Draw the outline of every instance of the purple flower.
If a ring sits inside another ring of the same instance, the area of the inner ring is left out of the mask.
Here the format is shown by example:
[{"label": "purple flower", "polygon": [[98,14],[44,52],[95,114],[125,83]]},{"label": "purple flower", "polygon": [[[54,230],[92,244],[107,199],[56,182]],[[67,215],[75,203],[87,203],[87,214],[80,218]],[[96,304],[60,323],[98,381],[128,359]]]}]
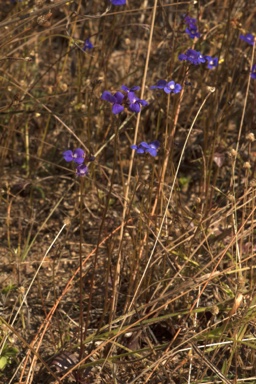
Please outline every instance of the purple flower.
[{"label": "purple flower", "polygon": [[173,82],[175,81],[171,81],[169,82],[168,82],[164,88],[164,92],[168,94],[170,93],[174,93],[175,94],[180,92],[182,88],[180,84]]},{"label": "purple flower", "polygon": [[197,29],[197,26],[189,25],[191,26],[189,26],[185,29],[185,33],[188,34],[189,37],[193,39],[195,38],[199,38],[200,36],[200,34]]},{"label": "purple flower", "polygon": [[182,53],[183,54],[179,54],[178,57],[179,60],[182,61],[188,60],[187,57],[187,55]]},{"label": "purple flower", "polygon": [[141,89],[140,88],[139,86],[134,86],[130,88],[126,87],[128,86],[122,85],[121,88],[122,90],[128,93],[129,92],[134,92]]},{"label": "purple flower", "polygon": [[77,176],[84,176],[88,174],[88,169],[87,165],[83,164],[79,165],[76,169],[76,172]]},{"label": "purple flower", "polygon": [[118,5],[125,5],[126,4],[126,0],[111,0],[109,1],[113,4],[112,5],[120,6]]},{"label": "purple flower", "polygon": [[198,29],[196,24],[197,20],[196,19],[191,17],[187,15],[188,16],[183,17],[183,19],[185,23],[187,26],[187,27],[184,32],[188,34],[190,38],[194,39],[195,37],[199,38],[200,36],[200,32],[199,34]]},{"label": "purple flower", "polygon": [[160,145],[159,141],[156,140],[150,143],[142,142],[140,144],[136,145],[134,144],[129,147],[132,147],[130,148],[135,150],[137,154],[141,154],[148,153],[152,156],[154,157],[157,156],[157,151]]},{"label": "purple flower", "polygon": [[63,157],[67,162],[71,162],[73,161],[78,164],[82,164],[84,161],[85,156],[85,152],[80,148],[73,150],[68,150],[64,152],[63,153]]},{"label": "purple flower", "polygon": [[179,60],[183,61],[184,60],[188,61],[193,64],[196,65],[198,65],[205,62],[206,61],[203,55],[198,51],[196,51],[192,49],[188,49],[185,54],[181,54],[178,56]]},{"label": "purple flower", "polygon": [[121,105],[123,101],[124,96],[121,92],[117,92],[113,95],[108,91],[104,91],[101,96],[101,99],[109,102],[113,104],[112,109],[113,114],[117,114],[121,113],[124,109],[125,108]]},{"label": "purple flower", "polygon": [[251,71],[251,75],[250,75],[252,79],[256,79],[256,65],[255,63],[252,67]]},{"label": "purple flower", "polygon": [[193,25],[195,26],[197,21],[196,19],[191,17],[187,15],[184,17],[183,15],[183,19],[185,23],[185,24],[191,26],[189,25]]},{"label": "purple flower", "polygon": [[135,150],[136,152],[136,153],[140,154],[144,154],[149,147],[147,143],[146,142],[142,142],[138,145],[134,145],[136,144],[131,145],[130,148]]},{"label": "purple flower", "polygon": [[218,65],[218,58],[216,57],[212,58],[214,57],[208,56],[207,55],[203,57],[206,59],[207,63],[207,68],[212,69],[216,68]]},{"label": "purple flower", "polygon": [[253,35],[249,33],[248,33],[244,35],[240,35],[240,39],[246,42],[250,45],[254,45],[254,39],[255,39]]},{"label": "purple flower", "polygon": [[165,93],[170,94],[168,93],[173,93],[175,94],[180,92],[182,88],[180,84],[176,83],[173,81],[168,82],[164,80],[160,80],[156,83],[157,84],[152,86],[149,88],[153,90],[156,89],[163,89]]},{"label": "purple flower", "polygon": [[152,90],[157,89],[164,89],[165,85],[166,87],[167,81],[163,80],[158,80],[160,81],[157,81],[156,85],[150,86],[151,91]]},{"label": "purple flower", "polygon": [[130,91],[127,96],[129,104],[129,110],[136,113],[139,113],[141,109],[141,106],[147,106],[148,104],[148,102],[146,100],[140,99],[135,95],[135,93]]},{"label": "purple flower", "polygon": [[85,53],[86,50],[90,50],[94,47],[89,38],[85,40],[84,45],[82,49]]}]

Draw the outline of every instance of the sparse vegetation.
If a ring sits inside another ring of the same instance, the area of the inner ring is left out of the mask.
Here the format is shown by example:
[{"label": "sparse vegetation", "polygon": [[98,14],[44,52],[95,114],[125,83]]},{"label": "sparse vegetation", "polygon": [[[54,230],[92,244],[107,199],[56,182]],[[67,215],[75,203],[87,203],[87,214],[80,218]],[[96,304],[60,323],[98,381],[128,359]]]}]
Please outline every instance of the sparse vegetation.
[{"label": "sparse vegetation", "polygon": [[69,0],[6,0],[0,4],[1,88],[0,102],[1,210],[0,382],[25,384],[72,383],[141,384],[256,383],[255,350],[255,207],[255,127],[256,79],[255,38],[256,28],[255,1],[223,0],[174,1],[164,0]]}]

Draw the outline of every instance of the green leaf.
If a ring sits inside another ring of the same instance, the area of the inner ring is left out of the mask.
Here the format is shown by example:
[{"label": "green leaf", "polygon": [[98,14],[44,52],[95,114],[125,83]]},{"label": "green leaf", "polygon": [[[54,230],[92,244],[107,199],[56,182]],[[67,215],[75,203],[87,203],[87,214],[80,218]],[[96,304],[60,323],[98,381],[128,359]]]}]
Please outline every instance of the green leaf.
[{"label": "green leaf", "polygon": [[3,370],[7,364],[8,361],[6,357],[5,356],[1,356],[3,357],[0,357],[0,370]]}]

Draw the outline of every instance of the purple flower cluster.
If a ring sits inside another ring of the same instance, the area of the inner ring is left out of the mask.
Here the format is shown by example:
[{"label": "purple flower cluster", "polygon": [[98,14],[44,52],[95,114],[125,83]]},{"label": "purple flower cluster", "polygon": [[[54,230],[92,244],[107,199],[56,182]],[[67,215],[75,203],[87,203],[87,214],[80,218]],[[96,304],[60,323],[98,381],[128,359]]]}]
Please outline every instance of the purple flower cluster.
[{"label": "purple flower cluster", "polygon": [[[136,95],[136,91],[140,90],[139,86],[133,86],[130,88],[125,85],[122,85],[120,90],[114,93],[104,90],[101,96],[101,99],[112,104],[112,113],[116,115],[124,111],[125,108],[135,113],[139,113],[144,106],[148,106],[148,101],[141,99]],[[94,158],[87,157],[85,153],[80,147],[74,150],[66,150],[63,154],[63,158],[68,162],[74,162],[76,165],[76,174],[79,176],[84,176],[88,174],[88,162],[94,160]],[[218,58],[208,55],[204,55],[199,51],[192,49],[188,49],[185,53],[181,53],[178,57],[180,61],[186,61],[194,65],[206,64],[208,69],[213,69],[217,67],[219,62]],[[131,145],[130,148],[138,154],[148,154],[153,157],[157,156],[160,145],[160,141],[156,140],[148,143],[143,141],[138,144]],[[182,86],[173,80],[168,81],[160,79],[155,85],[150,86],[150,90],[162,90],[167,94],[177,94],[181,92]],[[181,16],[186,26],[185,32],[191,39],[200,38],[200,34],[198,31],[197,20],[187,15]],[[240,39],[251,45],[255,44],[256,39],[252,34],[248,33],[244,35],[240,35]],[[83,48],[83,52],[93,48],[93,44],[91,43],[90,39],[86,39]],[[126,0],[109,0],[112,5],[119,6],[126,4]],[[251,69],[250,74],[251,78],[256,79],[256,64],[254,64]],[[10,0],[12,2],[23,0]]]},{"label": "purple flower cluster", "polygon": [[76,175],[79,176],[84,176],[88,174],[88,166],[83,162],[88,161],[86,162],[93,161],[94,159],[94,157],[87,157],[83,149],[79,148],[78,148],[74,150],[75,151],[69,150],[63,152],[63,157],[66,162],[73,162],[77,164],[76,171]]},{"label": "purple flower cluster", "polygon": [[174,82],[173,80],[168,82],[165,80],[160,80],[156,83],[157,84],[150,87],[151,90],[158,89],[163,89],[165,93],[169,94],[172,93],[176,94],[180,92],[182,88],[183,87],[179,84]]},{"label": "purple flower cluster", "polygon": [[187,27],[186,27],[185,31],[191,39],[198,38],[200,37],[200,32],[199,34],[198,29],[196,23],[197,22],[196,19],[191,17],[187,15],[187,16],[183,17],[185,18],[183,19]]},{"label": "purple flower cluster", "polygon": [[183,61],[187,61],[194,65],[199,65],[203,63],[207,62],[207,67],[210,69],[212,69],[218,66],[218,59],[219,58],[215,57],[214,58],[208,55],[205,56],[200,53],[200,52],[193,49],[188,49],[185,54],[181,54],[178,56],[179,60]]},{"label": "purple flower cluster", "polygon": [[240,39],[253,46],[255,41],[255,37],[252,34],[248,33],[244,35],[240,35]]},{"label": "purple flower cluster", "polygon": [[154,157],[157,156],[157,152],[160,145],[159,141],[155,140],[155,141],[149,143],[149,144],[145,142],[141,142],[140,144],[136,145],[134,144],[129,147],[132,147],[130,148],[135,150],[137,154],[141,154],[148,153],[152,156]]},{"label": "purple flower cluster", "polygon": [[134,86],[130,88],[124,85],[122,85],[120,89],[126,93],[124,94],[119,91],[113,94],[113,95],[108,91],[104,91],[101,96],[101,99],[110,102],[112,105],[112,112],[113,114],[117,114],[121,113],[124,109],[124,105],[127,105],[129,110],[132,112],[138,113],[141,111],[141,107],[143,106],[147,106],[148,102],[145,100],[141,99],[136,96],[135,91],[139,90],[141,88],[138,86]]},{"label": "purple flower cluster", "polygon": [[206,61],[204,57],[200,52],[193,49],[188,49],[185,54],[181,54],[178,56],[179,60],[183,61],[187,61],[194,65],[198,65],[205,62]]}]

